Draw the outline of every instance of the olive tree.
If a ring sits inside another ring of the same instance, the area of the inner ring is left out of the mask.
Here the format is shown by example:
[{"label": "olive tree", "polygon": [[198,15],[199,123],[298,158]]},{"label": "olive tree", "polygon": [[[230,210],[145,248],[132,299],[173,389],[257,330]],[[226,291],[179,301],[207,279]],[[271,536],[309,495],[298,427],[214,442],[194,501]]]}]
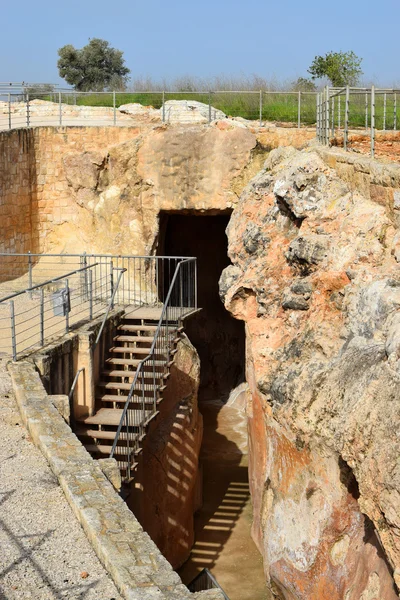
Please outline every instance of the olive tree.
[{"label": "olive tree", "polygon": [[59,59],[57,64],[60,77],[79,91],[102,91],[106,89],[125,89],[130,71],[125,65],[123,57],[123,52],[111,47],[107,41],[97,38],[89,39],[89,43],[81,49],[77,49],[72,45],[66,45],[58,50]]},{"label": "olive tree", "polygon": [[308,71],[313,79],[321,78],[325,77],[329,79],[331,83],[334,87],[342,87],[348,85],[355,86],[358,82],[360,77],[363,73],[360,67],[362,60],[352,51],[347,52],[330,52],[323,56],[316,56]]}]

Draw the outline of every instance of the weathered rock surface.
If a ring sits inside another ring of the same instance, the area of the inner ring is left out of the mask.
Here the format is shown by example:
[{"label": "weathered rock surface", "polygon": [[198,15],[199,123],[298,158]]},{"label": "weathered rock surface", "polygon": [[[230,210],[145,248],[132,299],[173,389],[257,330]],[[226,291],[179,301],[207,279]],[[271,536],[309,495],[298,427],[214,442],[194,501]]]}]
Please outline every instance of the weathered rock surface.
[{"label": "weathered rock surface", "polygon": [[314,152],[282,149],[271,152],[264,169],[247,187],[233,213],[228,229],[229,251],[233,264],[222,274],[220,286],[226,307],[239,319],[245,320],[248,340],[247,377],[253,397],[248,407],[250,440],[250,478],[254,509],[253,536],[264,557],[267,576],[278,596],[287,600],[364,599],[392,600],[397,597],[390,570],[400,566],[400,442],[398,434],[400,421],[400,274],[393,249],[398,221],[395,206],[377,202],[354,191]]},{"label": "weathered rock surface", "polygon": [[165,107],[160,109],[160,113],[164,115],[165,122],[170,123],[205,123],[219,119],[223,119],[227,116],[223,112],[207,104],[192,100],[167,100],[163,106]]}]

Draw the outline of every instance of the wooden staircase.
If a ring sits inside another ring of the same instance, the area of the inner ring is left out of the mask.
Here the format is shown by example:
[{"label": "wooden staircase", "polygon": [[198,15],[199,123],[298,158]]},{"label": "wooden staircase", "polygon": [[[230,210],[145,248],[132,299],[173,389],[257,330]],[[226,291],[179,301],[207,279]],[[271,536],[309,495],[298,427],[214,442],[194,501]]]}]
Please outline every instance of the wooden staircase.
[{"label": "wooden staircase", "polygon": [[[110,455],[117,430],[120,423],[124,407],[135,376],[136,370],[141,361],[148,356],[157,330],[158,320],[136,319],[127,314],[118,328],[118,334],[113,338],[114,344],[109,350],[109,355],[106,359],[96,389],[96,411],[94,415],[77,421],[75,432],[93,458],[106,458]],[[163,393],[166,387],[174,354],[177,350],[176,346],[179,341],[181,329],[175,327],[159,331],[159,340],[168,341],[168,345],[161,344],[168,351],[161,353],[156,351],[153,359],[143,365],[143,370],[129,405],[129,438],[135,437],[135,457],[141,450],[140,444],[146,433],[146,426],[158,413],[157,407],[162,400]],[[128,460],[127,439],[127,432],[122,429],[115,452],[115,459],[120,462],[121,475],[125,476],[126,464]],[[137,465],[131,459],[131,472]],[[165,340],[167,334],[169,339]]]}]

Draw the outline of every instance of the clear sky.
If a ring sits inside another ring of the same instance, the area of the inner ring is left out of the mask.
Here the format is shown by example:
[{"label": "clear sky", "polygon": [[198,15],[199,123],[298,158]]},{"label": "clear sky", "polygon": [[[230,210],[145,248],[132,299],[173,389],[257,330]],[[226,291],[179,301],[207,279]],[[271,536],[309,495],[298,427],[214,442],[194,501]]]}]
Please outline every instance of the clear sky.
[{"label": "clear sky", "polygon": [[57,49],[68,43],[80,49],[92,36],[108,40],[111,45],[123,51],[127,66],[132,70],[132,77],[149,76],[155,80],[170,79],[188,74],[201,77],[219,75],[236,76],[257,74],[263,77],[288,80],[307,75],[306,71],[315,56],[329,51],[352,50],[363,59],[364,80],[390,86],[400,82],[399,40],[400,14],[400,1],[337,0],[333,2],[318,0],[189,0],[141,1],[70,0],[3,1],[1,8],[2,31],[0,38],[0,81],[60,82],[57,69]]}]

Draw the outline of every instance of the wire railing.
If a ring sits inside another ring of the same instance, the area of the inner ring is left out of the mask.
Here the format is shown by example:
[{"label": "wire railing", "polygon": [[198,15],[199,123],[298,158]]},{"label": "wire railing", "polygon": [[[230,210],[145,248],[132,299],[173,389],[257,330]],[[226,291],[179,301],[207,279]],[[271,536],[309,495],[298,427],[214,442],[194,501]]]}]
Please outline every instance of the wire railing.
[{"label": "wire railing", "polygon": [[370,140],[370,156],[375,157],[375,145],[377,133],[382,134],[397,134],[400,121],[400,89],[381,89],[374,86],[370,88],[355,88],[347,86],[343,88],[333,88],[326,86],[322,92],[317,95],[317,140],[325,145],[335,144],[342,145],[345,150],[349,150],[352,140],[352,136],[368,136]]},{"label": "wire railing", "polygon": [[125,403],[110,455],[117,460],[123,477],[123,481],[130,481],[136,454],[139,450],[140,444],[145,432],[145,427],[157,412],[159,394],[171,363],[171,353],[182,319],[189,314],[197,309],[196,258],[183,259],[177,264],[168,289],[149,353],[139,364],[135,372],[132,372],[133,381]]},{"label": "wire railing", "polygon": [[163,306],[177,265],[184,257],[132,256],[117,256],[102,254],[20,254],[0,253],[0,353],[11,355],[15,359],[23,352],[37,346],[43,346],[50,338],[61,335],[81,321],[96,318],[107,311],[114,304],[122,307],[131,306]]},{"label": "wire railing", "polygon": [[237,117],[256,122],[261,126],[264,122],[278,122],[290,124],[298,127],[315,124],[315,92],[290,91],[288,92],[243,90],[201,91],[197,92],[187,91],[177,92],[159,91],[130,93],[122,92],[77,92],[73,90],[64,91],[60,89],[48,93],[9,92],[0,90],[0,130],[34,126],[58,126],[91,125],[130,126],[136,119],[145,116],[153,121],[172,122],[176,120],[177,110],[174,100],[185,100],[188,104],[186,115],[179,111],[179,122],[191,123],[195,120],[207,123],[226,116]]}]

